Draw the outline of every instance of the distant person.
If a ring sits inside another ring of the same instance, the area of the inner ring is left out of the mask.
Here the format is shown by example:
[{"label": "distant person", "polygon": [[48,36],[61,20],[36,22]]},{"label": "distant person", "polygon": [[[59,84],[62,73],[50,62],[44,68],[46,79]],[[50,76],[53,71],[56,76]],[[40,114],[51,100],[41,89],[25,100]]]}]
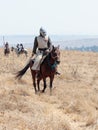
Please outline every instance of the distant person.
[{"label": "distant person", "polygon": [[18,43],[16,46],[16,47],[19,53],[20,48]]},{"label": "distant person", "polygon": [[[34,44],[32,52],[32,56],[36,55],[35,61],[33,66],[32,69],[35,70],[39,71],[40,69],[40,65],[41,61],[45,58],[44,57],[48,56],[46,55],[49,54],[49,53],[52,49],[52,43],[50,39],[46,34],[46,31],[41,27],[39,31],[39,36],[36,36],[34,40]],[[57,74],[59,74],[58,71]]]},{"label": "distant person", "polygon": [[7,41],[5,44],[5,49],[9,48],[9,43]]},{"label": "distant person", "polygon": [[20,51],[22,52],[24,49],[23,44],[20,44]]}]

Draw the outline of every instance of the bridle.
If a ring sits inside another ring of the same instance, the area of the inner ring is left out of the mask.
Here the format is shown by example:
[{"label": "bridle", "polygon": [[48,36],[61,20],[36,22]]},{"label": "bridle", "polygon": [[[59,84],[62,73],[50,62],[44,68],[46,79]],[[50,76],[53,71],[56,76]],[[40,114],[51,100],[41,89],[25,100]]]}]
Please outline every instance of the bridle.
[{"label": "bridle", "polygon": [[[58,58],[59,60],[59,55],[58,57],[59,52],[57,52],[58,50],[58,48],[53,48],[53,49],[50,53],[50,55],[48,55],[48,60],[47,58],[48,64],[53,71],[57,66],[59,63]],[[53,60],[54,62],[52,65],[50,61],[50,56]]]},{"label": "bridle", "polygon": [[58,48],[53,48],[53,49],[50,54],[51,54],[51,58],[54,60],[55,60],[59,59],[59,55],[60,57]]}]

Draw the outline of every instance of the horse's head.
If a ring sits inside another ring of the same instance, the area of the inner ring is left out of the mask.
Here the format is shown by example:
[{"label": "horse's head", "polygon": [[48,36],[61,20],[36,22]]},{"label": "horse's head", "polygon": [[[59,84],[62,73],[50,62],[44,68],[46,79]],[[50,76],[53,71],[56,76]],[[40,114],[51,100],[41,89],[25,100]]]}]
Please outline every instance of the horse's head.
[{"label": "horse's head", "polygon": [[51,55],[52,59],[56,61],[57,64],[61,63],[60,62],[60,53],[59,46],[55,47],[53,46],[51,53]]}]

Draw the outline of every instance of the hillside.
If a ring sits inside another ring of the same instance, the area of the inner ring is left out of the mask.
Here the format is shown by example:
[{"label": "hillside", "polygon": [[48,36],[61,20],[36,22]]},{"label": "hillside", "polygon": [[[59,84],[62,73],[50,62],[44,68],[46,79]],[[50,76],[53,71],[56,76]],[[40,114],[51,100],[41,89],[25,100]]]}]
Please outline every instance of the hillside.
[{"label": "hillside", "polygon": [[[15,79],[15,73],[25,66],[29,59],[29,57],[27,59],[24,54],[19,57],[13,52],[6,58],[3,53],[3,49],[1,47],[0,52],[0,130],[98,130],[98,53],[90,52],[68,51],[61,51],[61,62],[58,67],[58,71],[62,74],[59,76],[55,76],[53,87],[53,91],[51,97],[50,94],[49,87],[47,87],[45,94],[35,94],[34,89],[32,85],[32,80],[30,70],[24,75],[20,81]],[[31,50],[29,50],[29,56],[31,55]],[[41,81],[41,87],[43,84]],[[48,84],[48,78],[47,81]]]}]

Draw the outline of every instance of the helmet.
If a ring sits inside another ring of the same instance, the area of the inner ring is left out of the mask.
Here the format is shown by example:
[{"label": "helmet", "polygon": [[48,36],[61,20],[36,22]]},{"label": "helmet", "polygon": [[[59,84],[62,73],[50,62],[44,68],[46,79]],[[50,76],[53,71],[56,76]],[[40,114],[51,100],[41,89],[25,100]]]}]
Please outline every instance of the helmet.
[{"label": "helmet", "polygon": [[41,26],[40,30],[40,34],[44,37],[46,36],[46,32]]},{"label": "helmet", "polygon": [[8,42],[6,42],[6,45],[8,45]]}]

